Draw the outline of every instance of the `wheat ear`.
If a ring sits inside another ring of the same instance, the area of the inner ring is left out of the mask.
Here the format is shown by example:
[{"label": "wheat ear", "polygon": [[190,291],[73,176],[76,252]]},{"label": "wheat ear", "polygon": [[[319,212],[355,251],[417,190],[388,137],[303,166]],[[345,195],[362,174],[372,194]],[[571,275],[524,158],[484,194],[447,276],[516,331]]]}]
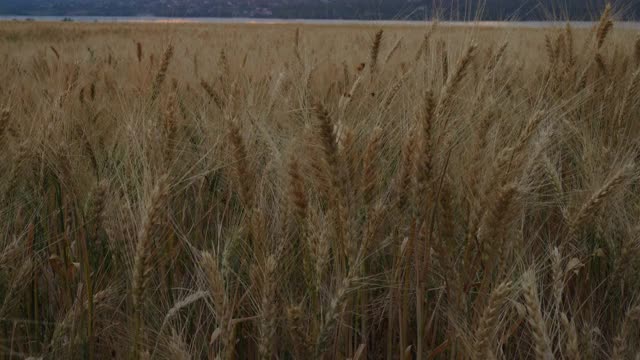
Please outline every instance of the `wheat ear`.
[{"label": "wheat ear", "polygon": [[253,182],[250,176],[248,158],[248,153],[246,149],[243,137],[240,132],[240,128],[231,122],[230,126],[229,137],[232,147],[233,158],[236,164],[235,168],[238,182],[240,187],[239,192],[244,205],[248,208],[250,208],[253,200]]},{"label": "wheat ear", "polygon": [[318,333],[314,358],[321,359],[331,344],[331,339],[336,329],[339,320],[345,307],[346,307],[347,295],[352,286],[353,276],[349,276],[344,279],[341,285],[337,290],[330,304],[329,308],[325,314],[323,322]]},{"label": "wheat ear", "polygon": [[633,73],[630,83],[627,88],[621,103],[617,121],[617,126],[621,127],[623,123],[626,116],[631,113],[632,107],[632,99],[635,99],[640,93],[640,68]]},{"label": "wheat ear", "polygon": [[9,128],[9,124],[11,112],[8,108],[4,109],[0,112],[0,144],[3,139],[8,128]]},{"label": "wheat ear", "polygon": [[640,67],[640,37],[638,37],[634,45],[634,55],[635,65],[637,68]]},{"label": "wheat ear", "polygon": [[585,202],[578,212],[574,215],[569,224],[571,232],[575,233],[589,218],[593,216],[596,211],[601,205],[614,191],[617,187],[624,183],[628,176],[629,170],[627,167],[623,167],[612,176]]},{"label": "wheat ear", "polygon": [[363,161],[363,169],[361,190],[365,203],[369,204],[373,199],[377,189],[378,171],[376,164],[378,157],[379,159],[383,132],[381,128],[377,127],[374,129],[366,149]]},{"label": "wheat ear", "polygon": [[613,360],[619,360],[626,359],[627,347],[627,343],[631,329],[631,325],[632,321],[638,320],[640,316],[640,306],[634,306],[627,311],[620,327],[618,333],[613,340],[613,350],[611,358]]},{"label": "wheat ear", "polygon": [[295,352],[298,359],[305,359],[310,358],[310,355],[312,347],[312,340],[308,336],[308,331],[303,320],[303,312],[301,306],[292,306],[287,309],[286,315],[287,317],[287,322],[291,338],[292,338]]},{"label": "wheat ear", "polygon": [[299,220],[303,221],[307,218],[308,205],[308,201],[305,189],[304,179],[300,170],[300,166],[297,159],[293,158],[289,165],[289,196],[293,209]]},{"label": "wheat ear", "polygon": [[163,54],[161,62],[160,67],[155,77],[152,87],[151,100],[155,100],[159,96],[162,85],[166,77],[169,65],[174,52],[174,49],[172,45],[169,45],[165,50]]},{"label": "wheat ear", "polygon": [[579,346],[578,337],[575,324],[573,321],[570,322],[566,314],[562,312],[561,317],[561,323],[565,330],[566,334],[566,342],[565,349],[566,357],[570,360],[580,360],[581,358]]},{"label": "wheat ear", "polygon": [[477,48],[477,44],[470,44],[467,48],[461,59],[458,62],[454,72],[449,76],[441,93],[436,108],[436,118],[439,118],[449,107],[453,97],[459,88],[470,64],[475,55],[475,52]]},{"label": "wheat ear", "polygon": [[262,359],[271,359],[275,354],[275,340],[277,324],[276,321],[277,304],[275,299],[277,283],[275,277],[277,266],[276,257],[272,255],[267,258],[264,274],[262,294],[262,317],[260,325],[259,354]]},{"label": "wheat ear", "polygon": [[136,56],[139,63],[142,62],[143,58],[143,50],[141,42],[136,42]]},{"label": "wheat ear", "polygon": [[524,275],[523,280],[523,294],[525,302],[525,306],[528,314],[527,320],[532,333],[534,344],[535,353],[538,360],[553,360],[553,355],[551,348],[550,341],[546,330],[546,326],[543,318],[537,290],[535,275],[532,270]]},{"label": "wheat ear", "polygon": [[377,31],[375,35],[370,54],[370,73],[373,75],[377,70],[377,64],[383,35],[383,31],[382,29],[378,31]]},{"label": "wheat ear", "polygon": [[139,354],[142,328],[142,311],[145,295],[148,288],[151,275],[153,258],[152,254],[153,240],[159,227],[161,226],[168,197],[168,177],[162,176],[157,182],[153,191],[151,201],[147,208],[138,237],[134,260],[132,284],[133,304],[135,320],[134,337],[134,354]]},{"label": "wheat ear", "polygon": [[597,48],[600,49],[604,43],[605,40],[610,31],[613,27],[613,23],[610,18],[612,10],[611,4],[608,2],[600,19],[596,33],[596,40]]},{"label": "wheat ear", "polygon": [[511,291],[511,282],[504,282],[494,289],[489,297],[489,301],[481,316],[475,336],[476,341],[475,348],[475,352],[479,357],[489,356],[491,342],[499,321],[500,313],[502,307],[506,301]]}]

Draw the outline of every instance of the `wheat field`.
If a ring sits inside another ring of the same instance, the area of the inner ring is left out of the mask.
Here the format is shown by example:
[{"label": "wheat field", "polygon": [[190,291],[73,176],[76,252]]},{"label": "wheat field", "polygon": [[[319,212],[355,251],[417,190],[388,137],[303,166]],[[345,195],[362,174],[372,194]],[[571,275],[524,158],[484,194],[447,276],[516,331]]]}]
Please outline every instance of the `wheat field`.
[{"label": "wheat field", "polygon": [[632,30],[616,29],[608,8],[594,28],[504,29],[473,27],[335,25],[96,24],[0,22],[0,353],[3,359],[607,359],[630,359],[640,352],[640,258],[640,153],[640,37]]}]

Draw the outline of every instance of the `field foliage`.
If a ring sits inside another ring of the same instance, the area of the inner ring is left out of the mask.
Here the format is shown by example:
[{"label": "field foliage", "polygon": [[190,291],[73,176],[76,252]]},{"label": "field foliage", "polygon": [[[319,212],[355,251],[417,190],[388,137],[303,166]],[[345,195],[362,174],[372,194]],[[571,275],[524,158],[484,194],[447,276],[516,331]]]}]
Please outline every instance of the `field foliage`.
[{"label": "field foliage", "polygon": [[627,359],[639,352],[640,288],[640,207],[638,150],[640,135],[640,39],[632,30],[616,29],[608,9],[594,28],[506,29],[428,25],[375,27],[370,26],[0,23],[0,353],[4,358],[267,359],[445,359]]}]

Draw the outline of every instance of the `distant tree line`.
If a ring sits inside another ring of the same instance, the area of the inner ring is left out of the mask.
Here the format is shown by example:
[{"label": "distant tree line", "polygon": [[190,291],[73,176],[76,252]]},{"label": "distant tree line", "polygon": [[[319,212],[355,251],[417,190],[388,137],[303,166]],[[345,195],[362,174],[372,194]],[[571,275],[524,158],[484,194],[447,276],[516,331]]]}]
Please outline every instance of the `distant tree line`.
[{"label": "distant tree line", "polygon": [[[379,19],[420,20],[436,18],[447,20],[471,20],[475,19],[492,20],[592,20],[598,17],[606,1],[602,0],[319,0],[135,0],[1,0],[0,5],[0,14],[29,15],[55,15],[64,16],[83,15],[106,16],[150,15],[183,17],[188,16],[226,17],[245,16],[284,18],[334,19]],[[613,2],[621,18],[632,20],[640,20],[640,0],[618,0]],[[266,7],[270,11],[270,15],[255,10]]]}]

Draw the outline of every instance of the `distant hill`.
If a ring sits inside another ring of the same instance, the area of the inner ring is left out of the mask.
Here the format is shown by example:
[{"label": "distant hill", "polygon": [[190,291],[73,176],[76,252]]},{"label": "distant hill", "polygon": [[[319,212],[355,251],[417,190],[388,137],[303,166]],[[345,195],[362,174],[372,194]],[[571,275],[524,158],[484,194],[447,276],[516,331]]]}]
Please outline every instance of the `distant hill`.
[{"label": "distant hill", "polygon": [[[0,5],[0,14],[9,15],[47,15],[70,16],[88,15],[95,16],[123,16],[146,15],[178,17],[238,17],[332,19],[411,19],[420,20],[436,16],[446,20],[466,20],[478,18],[477,13],[482,20],[567,20],[591,20],[597,18],[604,5],[604,0],[1,0]],[[640,0],[621,0],[614,3],[620,17],[630,20],[640,19]]]}]

